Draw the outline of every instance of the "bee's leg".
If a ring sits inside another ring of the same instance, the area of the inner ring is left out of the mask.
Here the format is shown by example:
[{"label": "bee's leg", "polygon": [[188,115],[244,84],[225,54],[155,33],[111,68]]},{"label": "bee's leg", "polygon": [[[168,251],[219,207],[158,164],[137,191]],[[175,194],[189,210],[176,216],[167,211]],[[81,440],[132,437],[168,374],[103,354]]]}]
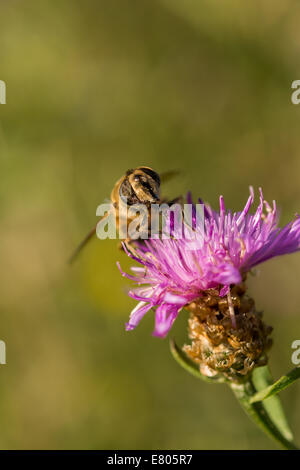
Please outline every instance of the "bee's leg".
[{"label": "bee's leg", "polygon": [[183,196],[181,195],[177,197],[170,201],[167,201],[168,205],[170,205],[170,206],[174,204],[179,203],[181,206],[183,203]]},{"label": "bee's leg", "polygon": [[122,243],[120,242],[118,246],[120,250],[125,251],[124,248],[124,244],[125,246],[127,251],[136,257],[140,257],[139,256],[136,252],[135,248],[135,244],[136,240],[134,240],[127,238]]},{"label": "bee's leg", "polygon": [[166,198],[161,199],[160,202],[161,204],[164,203],[168,204],[170,206],[176,203],[179,203],[181,206],[183,203],[183,196],[181,195],[171,200],[169,200]]}]

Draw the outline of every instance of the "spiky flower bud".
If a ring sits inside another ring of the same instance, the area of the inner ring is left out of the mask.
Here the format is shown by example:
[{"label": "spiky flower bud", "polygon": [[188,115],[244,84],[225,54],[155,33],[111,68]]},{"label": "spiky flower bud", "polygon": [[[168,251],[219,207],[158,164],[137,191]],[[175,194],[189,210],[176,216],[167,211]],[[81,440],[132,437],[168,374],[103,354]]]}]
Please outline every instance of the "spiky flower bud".
[{"label": "spiky flower bud", "polygon": [[[262,321],[262,313],[256,310],[254,301],[245,293],[246,289],[245,284],[233,286],[228,297],[220,297],[218,291],[213,289],[206,291],[202,297],[192,302],[186,307],[191,313],[189,321],[189,336],[193,343],[184,346],[185,353],[195,362],[199,364],[200,372],[204,375],[210,377],[222,375],[227,379],[235,382],[244,380],[250,375],[254,367],[267,364],[267,352],[273,343],[269,336],[273,328],[268,326]],[[233,322],[231,307],[233,305],[235,322]]]}]

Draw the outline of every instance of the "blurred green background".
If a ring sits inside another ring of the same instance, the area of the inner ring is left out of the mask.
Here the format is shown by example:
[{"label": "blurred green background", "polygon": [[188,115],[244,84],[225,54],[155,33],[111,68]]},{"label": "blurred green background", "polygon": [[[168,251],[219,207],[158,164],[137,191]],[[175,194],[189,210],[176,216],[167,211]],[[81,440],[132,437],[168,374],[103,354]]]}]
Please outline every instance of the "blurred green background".
[{"label": "blurred green background", "polygon": [[[299,135],[300,106],[291,104],[291,82],[300,78],[300,3],[293,0],[238,2],[231,0],[84,0],[12,0],[0,3],[0,78],[7,84],[7,105],[0,105],[0,325],[0,338],[7,343],[7,364],[0,366],[0,447],[11,449],[43,448],[190,449],[262,449],[277,448],[247,418],[226,386],[202,384],[179,368],[169,355],[168,340],[152,338],[153,314],[149,313],[135,331],[126,333],[123,327],[135,302],[126,295],[129,282],[120,276],[116,261],[128,268],[128,259],[117,249],[115,241],[93,241],[71,269],[65,261],[82,237],[96,222],[95,208],[108,197],[115,181],[129,168],[143,164],[161,171],[180,168],[182,175],[165,186],[164,195],[171,197],[190,190],[217,206],[219,194],[223,194],[227,205],[239,210],[248,198],[248,185],[262,186],[267,200],[275,198],[282,212],[281,223],[287,223],[299,208],[300,142]],[[299,297],[300,255],[268,261],[250,281],[249,290],[265,313],[266,322],[275,326],[271,365],[275,378],[291,368],[291,342],[300,338]],[[281,394],[296,437],[300,443],[300,383]],[[172,332],[180,345],[186,340],[187,316],[179,317]]]}]

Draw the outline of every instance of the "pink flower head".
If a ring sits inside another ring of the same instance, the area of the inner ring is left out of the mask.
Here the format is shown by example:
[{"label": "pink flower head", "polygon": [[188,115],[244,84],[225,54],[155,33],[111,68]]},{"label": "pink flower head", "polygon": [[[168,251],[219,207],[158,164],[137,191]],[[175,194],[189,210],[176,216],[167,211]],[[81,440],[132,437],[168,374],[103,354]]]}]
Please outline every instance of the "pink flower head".
[{"label": "pink flower head", "polygon": [[[172,237],[168,239],[150,239],[138,245],[133,254],[125,248],[126,253],[140,264],[140,267],[132,267],[133,275],[124,273],[119,266],[122,275],[134,281],[139,286],[129,292],[130,296],[140,302],[131,313],[126,329],[131,330],[135,328],[146,313],[152,308],[156,308],[154,336],[165,337],[183,306],[200,297],[204,291],[211,288],[218,289],[221,296],[227,294],[231,285],[241,282],[242,276],[255,266],[273,257],[298,251],[300,247],[300,216],[296,215],[295,219],[282,228],[278,228],[278,219],[275,201],[272,208],[264,199],[260,188],[260,201],[255,214],[248,213],[254,201],[254,190],[250,187],[250,195],[243,210],[235,213],[225,209],[224,199],[220,195],[220,208],[218,212],[211,209],[209,205],[204,205],[204,223],[191,229],[196,235],[193,241],[193,249],[191,249],[191,239],[187,236],[177,239]],[[190,195],[188,195],[187,202],[192,203]]]}]

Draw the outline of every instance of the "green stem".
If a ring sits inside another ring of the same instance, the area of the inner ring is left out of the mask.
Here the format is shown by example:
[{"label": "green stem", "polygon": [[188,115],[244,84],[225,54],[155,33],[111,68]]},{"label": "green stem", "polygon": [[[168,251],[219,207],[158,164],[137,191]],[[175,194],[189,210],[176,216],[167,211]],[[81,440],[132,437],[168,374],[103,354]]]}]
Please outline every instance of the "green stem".
[{"label": "green stem", "polygon": [[231,383],[229,385],[240,403],[243,409],[262,430],[271,437],[276,440],[280,445],[286,449],[293,450],[298,450],[294,443],[286,439],[281,433],[270,418],[261,402],[253,403],[250,402],[251,398],[256,394],[256,390],[253,384],[251,378],[247,382],[239,384]]}]

